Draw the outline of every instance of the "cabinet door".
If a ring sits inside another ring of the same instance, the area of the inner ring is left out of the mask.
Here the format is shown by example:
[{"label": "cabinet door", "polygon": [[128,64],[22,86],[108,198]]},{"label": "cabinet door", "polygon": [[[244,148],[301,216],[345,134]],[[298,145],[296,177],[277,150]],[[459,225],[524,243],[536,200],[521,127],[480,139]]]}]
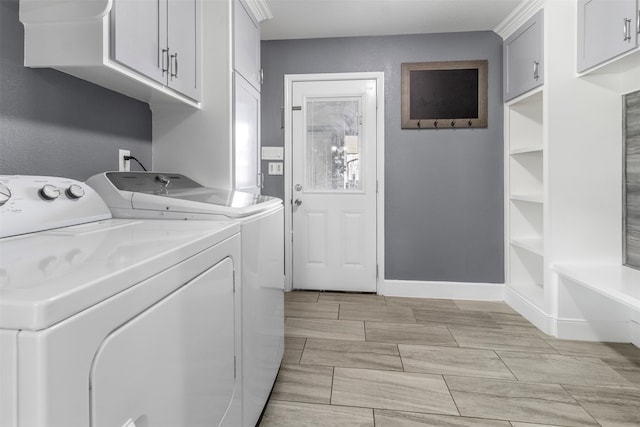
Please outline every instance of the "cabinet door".
[{"label": "cabinet door", "polygon": [[251,84],[260,91],[261,81],[260,58],[260,34],[259,25],[253,18],[241,1],[235,0],[234,5],[234,69],[238,72]]},{"label": "cabinet door", "polygon": [[169,65],[168,86],[196,100],[200,100],[200,65],[199,67],[201,43],[200,37],[201,25],[200,0],[168,0],[168,23],[167,27],[169,54]]},{"label": "cabinet door", "polygon": [[235,180],[235,189],[260,194],[259,178],[260,170],[259,154],[260,136],[260,93],[246,80],[237,72],[234,75],[234,158]]},{"label": "cabinet door", "polygon": [[637,26],[638,14],[636,0],[578,0],[578,25],[577,68],[579,72],[606,61],[636,47],[637,43]]},{"label": "cabinet door", "polygon": [[542,9],[528,21],[511,36],[505,40],[503,48],[504,92],[504,100],[506,101],[543,84],[544,80],[544,17]]},{"label": "cabinet door", "polygon": [[162,71],[162,59],[161,50],[166,43],[166,2],[159,2],[155,0],[115,0],[111,12],[111,50],[110,54],[112,59],[154,80],[162,83],[166,80]]}]

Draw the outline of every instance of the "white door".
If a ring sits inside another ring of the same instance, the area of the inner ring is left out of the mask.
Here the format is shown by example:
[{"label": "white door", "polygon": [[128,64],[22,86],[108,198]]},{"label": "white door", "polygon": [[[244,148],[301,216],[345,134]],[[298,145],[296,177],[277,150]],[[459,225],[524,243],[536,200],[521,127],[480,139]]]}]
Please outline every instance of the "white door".
[{"label": "white door", "polygon": [[294,82],[292,89],[292,199],[292,228],[293,233],[292,254],[293,272],[292,283],[294,289],[334,290],[368,292],[376,292],[376,79],[366,80],[349,80]]}]

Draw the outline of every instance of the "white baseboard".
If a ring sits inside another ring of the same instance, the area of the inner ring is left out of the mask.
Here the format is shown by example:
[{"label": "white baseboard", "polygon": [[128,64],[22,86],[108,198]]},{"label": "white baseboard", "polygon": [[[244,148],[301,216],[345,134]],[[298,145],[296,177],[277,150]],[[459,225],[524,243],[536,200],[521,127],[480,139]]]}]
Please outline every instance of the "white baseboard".
[{"label": "white baseboard", "polygon": [[562,339],[589,341],[632,343],[636,345],[640,344],[640,325],[630,320],[595,320],[564,318],[556,318],[545,313],[508,286],[505,290],[505,301],[513,308],[538,328],[547,334]]},{"label": "white baseboard", "polygon": [[505,287],[505,302],[539,329],[549,335],[555,335],[555,324],[551,321],[551,317],[536,306],[532,304],[526,299],[509,287]]},{"label": "white baseboard", "polygon": [[640,324],[636,323],[635,321],[631,321],[630,324],[629,331],[630,329],[630,335],[631,343],[637,347],[640,347]]},{"label": "white baseboard", "polygon": [[627,343],[632,342],[632,333],[631,335],[632,321],[626,321],[588,320],[582,319],[557,319],[557,338],[564,339],[591,341],[612,342]]},{"label": "white baseboard", "polygon": [[460,282],[442,282],[420,281],[380,280],[378,288],[378,294],[388,296],[447,299],[475,300],[494,301],[504,301],[504,284]]}]

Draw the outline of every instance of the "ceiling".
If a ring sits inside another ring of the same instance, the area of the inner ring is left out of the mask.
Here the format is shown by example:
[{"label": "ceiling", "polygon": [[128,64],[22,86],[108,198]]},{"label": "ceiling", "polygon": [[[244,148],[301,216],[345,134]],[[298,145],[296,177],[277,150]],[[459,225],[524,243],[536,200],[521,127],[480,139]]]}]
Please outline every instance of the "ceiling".
[{"label": "ceiling", "polygon": [[266,0],[274,18],[261,23],[262,40],[295,39],[358,36],[364,36],[456,32],[492,30],[511,13],[522,0]]}]

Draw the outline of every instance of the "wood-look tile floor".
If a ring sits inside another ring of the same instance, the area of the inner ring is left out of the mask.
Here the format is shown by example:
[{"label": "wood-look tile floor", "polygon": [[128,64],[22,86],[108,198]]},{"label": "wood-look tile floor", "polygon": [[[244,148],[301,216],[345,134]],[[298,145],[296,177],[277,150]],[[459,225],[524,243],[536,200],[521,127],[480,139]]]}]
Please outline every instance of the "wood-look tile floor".
[{"label": "wood-look tile floor", "polygon": [[552,426],[640,426],[640,350],[632,345],[559,340],[544,334],[504,303],[386,297],[367,294],[295,291],[285,294],[285,353],[275,386],[259,427],[385,426],[402,427],[420,426],[519,427]]}]

